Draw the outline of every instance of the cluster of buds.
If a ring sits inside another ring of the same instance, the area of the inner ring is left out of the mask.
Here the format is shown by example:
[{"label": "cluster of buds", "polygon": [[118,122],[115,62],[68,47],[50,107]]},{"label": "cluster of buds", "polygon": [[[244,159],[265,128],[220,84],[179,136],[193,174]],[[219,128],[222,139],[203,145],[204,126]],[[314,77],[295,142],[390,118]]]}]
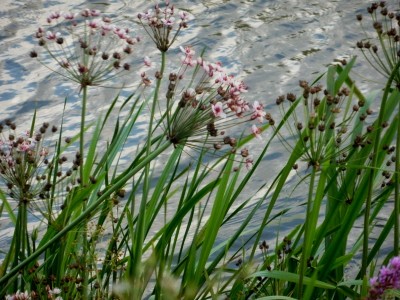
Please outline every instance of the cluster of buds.
[{"label": "cluster of buds", "polygon": [[382,174],[382,179],[381,188],[386,188],[384,187],[390,186],[395,182],[395,178],[394,174],[396,173],[395,170],[395,164],[396,160],[395,151],[396,149],[394,145],[388,145],[386,144],[382,146],[382,151],[384,151],[385,155],[387,155],[386,165],[386,169],[382,171],[381,176]]},{"label": "cluster of buds", "polygon": [[28,131],[24,132],[20,135],[16,133],[16,125],[10,121],[6,121],[5,124],[9,129],[7,134],[2,131],[5,131],[4,125],[0,125],[0,128],[3,136],[0,140],[0,177],[8,188],[10,196],[18,201],[27,203],[46,188],[46,176],[43,172],[43,167],[48,161],[48,149],[43,146],[44,135],[50,124],[44,123],[37,134],[32,134]]},{"label": "cluster of buds", "polygon": [[[303,144],[304,158],[310,166],[316,167],[318,170],[323,160],[333,158],[326,156],[326,150],[331,145],[326,141],[333,141],[331,137],[335,137],[334,142],[341,152],[342,144],[348,137],[344,136],[347,132],[348,123],[355,115],[359,109],[359,105],[364,105],[361,102],[355,106],[349,118],[339,121],[339,116],[342,116],[341,112],[341,108],[351,93],[347,88],[342,88],[336,95],[332,95],[320,85],[316,85],[310,86],[307,81],[301,80],[298,85],[303,89],[302,97],[297,98],[296,94],[288,93],[286,96],[282,95],[277,98],[276,103],[283,111],[283,115],[285,115],[285,107],[284,103],[288,102],[290,107],[295,101],[301,101],[304,114],[303,118],[298,116],[296,110],[293,112],[294,124],[288,122],[290,131],[298,135]],[[336,153],[330,155],[338,155]]]},{"label": "cluster of buds", "polygon": [[160,8],[159,3],[155,5],[154,9],[150,9],[143,13],[138,13],[138,18],[142,25],[157,47],[161,52],[166,52],[174,42],[182,29],[188,27],[187,23],[189,19],[189,14],[184,11],[179,11],[178,14],[179,18],[178,21],[175,17],[175,9],[173,5],[172,6],[168,0],[165,3],[165,7]]},{"label": "cluster of buds", "polygon": [[291,246],[292,242],[288,237],[284,237],[284,239],[282,243],[278,249],[276,250],[276,254],[279,259],[283,259],[285,255],[291,254],[292,250]]},{"label": "cluster of buds", "polygon": [[[399,32],[400,28],[400,15],[398,12],[389,10],[385,1],[373,2],[367,9],[368,14],[371,16],[372,22],[372,26],[376,35],[375,37],[368,37],[364,40],[356,42],[356,45],[362,52],[364,56],[371,66],[379,72],[383,77],[389,77],[395,66],[400,60],[400,36]],[[397,87],[400,88],[400,76],[398,72],[394,79]],[[359,13],[356,17],[362,26],[363,15]],[[368,31],[363,28],[366,33]]]},{"label": "cluster of buds", "polygon": [[[47,197],[52,185],[49,177],[53,168],[52,158],[49,158],[49,151],[45,144],[46,133],[50,130],[54,134],[57,130],[56,126],[51,127],[47,122],[43,123],[36,133],[32,133],[27,131],[18,134],[16,130],[16,125],[10,121],[6,121],[4,125],[0,123],[0,130],[1,134],[0,143],[0,179],[8,189],[8,193],[10,197],[21,203],[27,204],[38,197],[42,199]],[[59,159],[59,165],[67,160],[65,156]],[[63,173],[59,167],[56,176],[61,177]]]},{"label": "cluster of buds", "polygon": [[[208,145],[212,146],[215,150],[219,150],[226,146],[230,147],[232,152],[236,152],[237,138],[227,134],[226,130],[246,122],[262,123],[265,119],[266,115],[262,105],[256,100],[252,106],[241,95],[248,90],[243,82],[227,74],[220,63],[211,63],[206,61],[201,57],[195,58],[195,52],[191,47],[180,48],[184,54],[181,67],[179,73],[170,73],[168,89],[166,96],[168,108],[167,138],[175,145],[180,144],[195,147],[196,143],[202,147]],[[177,86],[187,75],[193,82],[193,86],[182,90],[184,91],[177,96]],[[241,154],[248,168],[252,165],[252,160],[247,149],[242,149]],[[254,123],[250,130],[257,138],[262,138],[261,134],[262,128]],[[186,74],[189,70],[194,70],[190,75]],[[180,100],[174,101],[177,97]]]},{"label": "cluster of buds", "polygon": [[[39,60],[46,66],[50,68],[46,60],[50,59],[54,60],[60,69],[54,69],[55,72],[77,83],[82,87],[104,85],[105,82],[123,74],[131,68],[130,64],[126,60],[127,56],[133,53],[133,47],[141,39],[130,37],[128,28],[122,28],[113,24],[111,18],[104,16],[97,10],[93,10],[85,9],[78,14],[68,13],[62,14],[57,12],[51,13],[47,19],[48,26],[47,30],[41,27],[38,28],[35,35],[38,41],[38,45],[42,47],[48,55]],[[38,52],[34,50],[29,53],[32,58],[39,58]]]},{"label": "cluster of buds", "polygon": [[388,290],[396,289],[396,290],[400,289],[400,257],[393,257],[387,266],[383,266],[380,270],[378,276],[374,277],[370,279],[370,285],[371,285],[367,299],[370,300],[383,299],[383,297]]}]

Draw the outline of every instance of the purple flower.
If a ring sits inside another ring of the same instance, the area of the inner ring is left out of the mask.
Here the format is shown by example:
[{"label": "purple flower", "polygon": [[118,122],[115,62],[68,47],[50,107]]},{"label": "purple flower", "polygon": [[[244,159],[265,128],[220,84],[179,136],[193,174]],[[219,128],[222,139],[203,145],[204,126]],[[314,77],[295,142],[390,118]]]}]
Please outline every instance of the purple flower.
[{"label": "purple flower", "polygon": [[368,300],[381,299],[384,294],[386,290],[396,289],[400,289],[400,257],[395,257],[390,260],[388,265],[381,268],[379,272],[378,276],[374,277],[370,279],[370,283],[371,287],[367,298]]},{"label": "purple flower", "polygon": [[[129,66],[124,60],[133,52],[132,45],[136,44],[140,39],[130,36],[128,29],[120,27],[112,23],[111,18],[102,15],[98,10],[86,9],[77,14],[69,12],[64,14],[62,19],[60,13],[51,13],[48,17],[48,23],[51,23],[51,30],[47,31],[41,27],[36,31],[35,36],[38,40],[38,43],[48,55],[42,56],[36,55],[36,51],[30,53],[31,57],[37,58],[40,62],[51,70],[55,70],[60,75],[77,83],[82,87],[89,86],[98,86],[109,80],[121,75],[126,74],[129,67],[120,68],[117,66]],[[120,52],[120,56],[108,59],[108,55],[111,51]],[[51,59],[58,66],[62,66],[62,71],[51,65]]]}]

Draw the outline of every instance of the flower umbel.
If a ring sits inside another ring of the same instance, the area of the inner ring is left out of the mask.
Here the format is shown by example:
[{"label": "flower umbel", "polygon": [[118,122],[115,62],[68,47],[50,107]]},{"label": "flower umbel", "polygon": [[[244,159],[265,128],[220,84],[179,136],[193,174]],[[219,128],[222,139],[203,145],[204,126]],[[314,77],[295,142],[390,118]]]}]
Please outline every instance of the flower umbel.
[{"label": "flower umbel", "polygon": [[[231,148],[231,151],[235,151],[237,144],[237,138],[241,133],[236,126],[248,122],[261,121],[265,113],[262,106],[257,101],[252,105],[242,98],[242,94],[248,90],[243,82],[227,74],[220,63],[212,63],[205,61],[202,57],[194,58],[195,52],[190,46],[181,49],[186,54],[182,59],[182,65],[178,73],[170,73],[168,91],[166,95],[168,109],[167,114],[167,138],[175,145],[180,144],[194,147],[197,143],[200,148],[209,145],[217,151],[227,146]],[[182,93],[177,96],[178,86],[187,76],[192,84],[188,88],[184,88]],[[244,158],[249,155],[247,149],[241,153]],[[249,157],[246,162],[247,167],[251,166],[252,161]],[[227,130],[233,128],[237,129],[228,135]],[[261,128],[257,127],[257,133],[260,138]]]},{"label": "flower umbel", "polygon": [[[400,60],[400,43],[399,26],[400,16],[397,11],[389,11],[385,1],[381,1],[378,3],[373,3],[366,9],[371,18],[373,28],[375,32],[375,37],[370,37],[368,36],[363,40],[356,43],[357,48],[359,48],[370,65],[382,75],[387,78],[389,77],[394,67]],[[397,87],[400,88],[400,76],[398,71],[394,78]],[[363,17],[360,13],[356,18],[363,26]]]},{"label": "flower umbel", "polygon": [[7,187],[9,192],[10,197],[15,199],[19,202],[29,203],[33,199],[39,195],[43,195],[47,187],[47,178],[42,168],[48,164],[48,149],[44,147],[43,143],[44,135],[50,124],[44,123],[38,133],[31,135],[28,131],[21,134],[16,134],[16,125],[7,121],[9,129],[8,135],[4,133],[4,126],[0,125],[2,136],[0,140],[0,177]]},{"label": "flower umbel", "polygon": [[[353,111],[347,116],[342,110],[343,105],[350,96],[351,91],[344,87],[338,91],[336,95],[330,94],[328,90],[319,85],[309,85],[307,81],[301,80],[298,85],[303,89],[302,96],[298,98],[295,94],[291,93],[279,96],[276,100],[276,104],[281,108],[283,117],[286,113],[285,102],[290,106],[295,105],[300,105],[303,111],[303,116],[298,116],[295,109],[291,115],[293,122],[287,121],[288,129],[293,135],[297,135],[301,144],[298,149],[302,152],[302,157],[308,164],[308,166],[313,166],[318,170],[323,162],[336,161],[340,163],[339,154],[343,154],[344,149],[343,145],[349,148],[349,143],[350,135],[346,135],[350,121],[355,117],[360,107],[364,105],[361,101],[353,107]],[[362,147],[366,145],[365,137],[360,136],[358,142],[353,145],[354,148]],[[289,145],[284,137],[280,138],[284,144],[293,151],[295,146]],[[331,151],[332,147],[337,151]]]},{"label": "flower umbel", "polygon": [[[103,85],[105,82],[125,73],[130,69],[130,64],[125,61],[127,56],[133,53],[133,47],[141,39],[130,37],[128,29],[112,24],[112,20],[96,10],[85,9],[78,14],[68,13],[63,14],[57,13],[52,13],[47,19],[49,28],[45,29],[41,27],[36,31],[35,36],[38,40],[38,44],[43,48],[48,55],[40,58],[40,61],[46,66],[63,76],[77,83],[82,87]],[[60,69],[53,67],[49,67],[48,62],[50,59],[55,61]],[[30,56],[39,59],[39,54],[35,51],[31,51]]]},{"label": "flower umbel", "polygon": [[17,132],[15,124],[10,121],[6,121],[4,125],[0,123],[0,181],[6,186],[7,194],[20,204],[30,204],[32,200],[44,199],[48,199],[53,180],[50,177],[54,175],[59,179],[56,181],[61,181],[64,177],[72,175],[73,169],[63,172],[61,165],[67,161],[67,157],[60,157],[56,163],[59,165],[57,169],[57,174],[50,174],[54,167],[54,157],[49,154],[49,145],[45,142],[50,130],[53,134],[57,131],[57,127],[52,127],[46,122],[34,133],[27,131],[20,133]]},{"label": "flower umbel", "polygon": [[174,42],[182,29],[188,27],[187,22],[189,18],[189,14],[184,11],[178,11],[178,18],[176,18],[175,8],[167,0],[164,8],[160,8],[159,4],[155,5],[154,9],[150,9],[143,13],[138,13],[138,18],[141,23],[148,34],[161,52],[166,52]]}]

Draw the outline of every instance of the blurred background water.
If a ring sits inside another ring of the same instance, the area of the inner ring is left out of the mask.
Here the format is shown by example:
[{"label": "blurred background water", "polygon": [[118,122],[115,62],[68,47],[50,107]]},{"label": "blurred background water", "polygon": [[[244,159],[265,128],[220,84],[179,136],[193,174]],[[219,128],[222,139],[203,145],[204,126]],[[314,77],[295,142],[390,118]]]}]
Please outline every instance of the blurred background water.
[{"label": "blurred background water", "polygon": [[[257,100],[264,104],[266,110],[274,115],[276,111],[275,100],[277,96],[293,91],[298,92],[297,86],[300,79],[312,81],[336,59],[348,59],[352,56],[361,54],[355,48],[355,42],[363,36],[355,16],[359,13],[365,13],[368,2],[361,0],[312,1],[304,0],[205,0],[201,1],[175,0],[174,5],[191,13],[195,18],[189,22],[189,27],[170,51],[170,60],[177,60],[180,45],[191,45],[199,52],[205,47],[207,59],[222,62],[229,71],[242,78],[250,88],[245,98],[251,102]],[[47,1],[2,0],[0,11],[0,121],[9,118],[15,120],[18,126],[29,126],[33,111],[37,109],[39,121],[58,123],[63,109],[64,99],[68,98],[65,120],[66,135],[77,131],[80,120],[80,105],[77,87],[69,84],[29,57],[29,53],[35,46],[34,31],[46,22],[46,16],[53,11],[78,11],[84,8],[98,9],[117,18],[131,29],[134,35],[142,36],[143,40],[137,50],[138,60],[146,53],[156,62],[158,53],[137,22],[136,16],[153,5],[154,1],[107,1],[101,0],[83,1],[79,0]],[[274,178],[284,163],[287,153],[280,143],[275,143],[264,159],[264,166],[259,169],[249,189],[257,189]],[[296,204],[305,201],[301,191],[293,191],[294,185],[287,186],[287,197],[277,204],[277,210],[290,206],[294,208],[281,224],[283,232],[302,222],[302,208],[296,208]],[[87,120],[95,119],[119,90],[98,88],[91,91]],[[367,82],[359,74],[366,74],[370,78],[376,78],[376,74],[369,68],[363,60],[359,59],[355,68],[355,79],[362,89],[374,89],[374,82]],[[142,132],[140,128],[133,133],[132,145],[133,149]],[[1,240],[6,228],[13,230],[4,223],[3,217]],[[126,96],[131,90],[127,89],[121,93]],[[241,219],[234,219],[233,223],[240,223]],[[137,71],[131,78],[138,78]],[[145,115],[143,120],[140,124],[145,125]],[[257,145],[250,146],[256,151]],[[258,217],[262,218],[261,211]]]}]

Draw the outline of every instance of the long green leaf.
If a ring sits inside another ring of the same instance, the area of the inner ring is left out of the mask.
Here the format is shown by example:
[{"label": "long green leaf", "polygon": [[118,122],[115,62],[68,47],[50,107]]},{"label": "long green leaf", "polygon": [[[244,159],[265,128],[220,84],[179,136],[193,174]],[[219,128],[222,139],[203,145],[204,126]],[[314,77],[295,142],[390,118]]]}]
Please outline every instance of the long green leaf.
[{"label": "long green leaf", "polygon": [[[275,270],[271,271],[260,271],[253,274],[249,276],[249,278],[258,277],[266,277],[297,283],[299,283],[300,276],[297,274],[292,273],[283,271]],[[302,282],[306,285],[311,285],[315,287],[326,289],[336,289],[336,286],[333,285],[319,280],[313,280],[312,278],[308,277],[304,277]]]}]

